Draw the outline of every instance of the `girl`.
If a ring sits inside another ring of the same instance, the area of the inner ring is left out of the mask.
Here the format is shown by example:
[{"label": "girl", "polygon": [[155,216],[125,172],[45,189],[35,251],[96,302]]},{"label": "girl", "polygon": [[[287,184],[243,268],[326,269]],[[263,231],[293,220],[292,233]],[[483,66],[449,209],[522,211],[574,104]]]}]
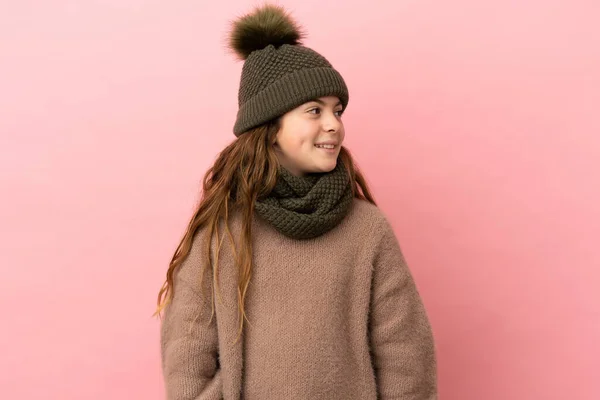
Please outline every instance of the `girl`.
[{"label": "girl", "polygon": [[239,92],[239,109],[233,131],[237,139],[223,150],[204,177],[203,197],[167,270],[166,281],[159,294],[157,314],[163,316],[161,328],[162,367],[168,399],[282,400],[319,399],[437,399],[436,360],[429,320],[390,223],[376,205],[364,179],[347,149],[342,146],[345,135],[342,115],[348,103],[348,90],[342,77],[322,55],[300,44],[304,34],[282,7],[265,4],[234,22],[229,41],[231,47],[244,61]]}]

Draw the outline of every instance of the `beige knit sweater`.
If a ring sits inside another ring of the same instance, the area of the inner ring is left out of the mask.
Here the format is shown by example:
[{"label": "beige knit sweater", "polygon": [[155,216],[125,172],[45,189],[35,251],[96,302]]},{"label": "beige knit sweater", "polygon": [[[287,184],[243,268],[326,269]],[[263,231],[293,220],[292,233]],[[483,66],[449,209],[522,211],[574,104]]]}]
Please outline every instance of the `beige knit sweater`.
[{"label": "beige knit sweater", "polygon": [[[161,330],[162,366],[168,400],[238,400],[312,400],[316,399],[365,400],[378,399],[437,400],[436,359],[432,334],[427,315],[391,225],[379,208],[356,198],[350,212],[337,227],[323,235],[311,240],[297,240],[286,237],[257,216],[253,224],[254,246],[253,273],[246,301],[246,309],[251,325],[246,324],[243,338],[233,345],[237,335],[236,270],[233,266],[229,240],[224,241],[219,258],[220,284],[224,302],[216,302],[216,319],[207,326],[211,310],[209,299],[200,297],[198,282],[203,235],[197,235],[191,252],[176,275],[173,302],[166,308]],[[237,243],[240,221],[235,214],[230,226]]]}]

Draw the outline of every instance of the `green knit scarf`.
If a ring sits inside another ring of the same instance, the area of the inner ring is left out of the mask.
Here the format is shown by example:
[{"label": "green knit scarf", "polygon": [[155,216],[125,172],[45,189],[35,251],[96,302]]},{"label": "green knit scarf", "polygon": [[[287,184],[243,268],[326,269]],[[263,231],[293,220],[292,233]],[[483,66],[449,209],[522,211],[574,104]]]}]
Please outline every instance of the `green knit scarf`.
[{"label": "green knit scarf", "polygon": [[348,212],[352,203],[351,185],[347,171],[339,156],[335,170],[325,173],[312,173],[302,177],[298,177],[290,173],[287,169],[280,167],[276,185],[273,190],[266,198],[260,199],[256,202],[255,209],[260,216],[271,224],[280,232],[289,237],[297,239],[310,239],[321,235],[332,229],[341,222]]}]

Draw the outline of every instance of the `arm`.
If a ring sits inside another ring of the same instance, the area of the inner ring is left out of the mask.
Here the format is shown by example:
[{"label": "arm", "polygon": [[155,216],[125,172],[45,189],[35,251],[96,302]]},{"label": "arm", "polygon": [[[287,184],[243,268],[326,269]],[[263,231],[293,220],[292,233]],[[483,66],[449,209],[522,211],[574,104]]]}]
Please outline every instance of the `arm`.
[{"label": "arm", "polygon": [[437,400],[437,383],[436,358],[433,337],[429,321],[423,304],[394,232],[388,221],[384,217],[376,231],[379,237],[373,264],[373,280],[370,319],[370,329],[371,347],[379,397],[382,400],[398,399],[405,400]]},{"label": "arm", "polygon": [[[161,352],[163,373],[167,400],[218,400],[222,398],[221,370],[217,368],[218,344],[216,317],[208,324],[211,315],[210,290],[203,292],[201,298],[199,277],[202,255],[201,240],[195,239],[188,256],[175,272],[173,298],[164,311],[164,316],[161,326]],[[208,269],[204,275],[205,286],[212,287],[210,283],[212,278]]]}]

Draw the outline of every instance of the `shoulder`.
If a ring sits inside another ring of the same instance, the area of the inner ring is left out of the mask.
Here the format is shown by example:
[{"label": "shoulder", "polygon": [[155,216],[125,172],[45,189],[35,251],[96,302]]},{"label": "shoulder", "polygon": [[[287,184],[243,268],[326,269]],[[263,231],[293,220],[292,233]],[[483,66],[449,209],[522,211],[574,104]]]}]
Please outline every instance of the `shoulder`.
[{"label": "shoulder", "polygon": [[379,207],[365,200],[356,198],[354,201],[353,210],[351,214],[356,223],[360,224],[365,233],[363,246],[372,257],[377,257],[379,253],[391,250],[400,251],[400,245],[389,218],[387,214]]},{"label": "shoulder", "polygon": [[375,233],[383,228],[386,229],[392,229],[388,218],[385,212],[380,209],[377,205],[373,204],[366,200],[355,198],[353,204],[352,210],[349,217],[364,225],[364,229],[366,229],[373,233]]}]

